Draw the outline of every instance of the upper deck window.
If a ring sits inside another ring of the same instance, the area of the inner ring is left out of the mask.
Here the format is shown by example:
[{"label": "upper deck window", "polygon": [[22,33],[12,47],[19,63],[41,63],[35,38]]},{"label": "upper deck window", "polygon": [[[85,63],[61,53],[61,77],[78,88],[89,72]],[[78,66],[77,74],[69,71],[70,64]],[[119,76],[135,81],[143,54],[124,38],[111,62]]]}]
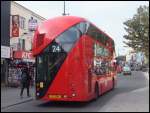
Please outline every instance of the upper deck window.
[{"label": "upper deck window", "polygon": [[80,22],[80,23],[75,26],[75,27],[81,31],[82,35],[86,33],[87,29],[87,23],[83,22]]},{"label": "upper deck window", "polygon": [[59,36],[56,38],[56,42],[59,43],[64,50],[64,51],[69,52],[73,46],[76,42],[77,40],[81,35],[79,30],[75,27],[72,27],[70,28],[64,32]]},{"label": "upper deck window", "polygon": [[107,46],[107,45],[109,38],[104,34],[99,31],[96,27],[91,24],[90,24],[88,28],[87,35],[91,36],[92,38],[98,41],[104,45]]}]

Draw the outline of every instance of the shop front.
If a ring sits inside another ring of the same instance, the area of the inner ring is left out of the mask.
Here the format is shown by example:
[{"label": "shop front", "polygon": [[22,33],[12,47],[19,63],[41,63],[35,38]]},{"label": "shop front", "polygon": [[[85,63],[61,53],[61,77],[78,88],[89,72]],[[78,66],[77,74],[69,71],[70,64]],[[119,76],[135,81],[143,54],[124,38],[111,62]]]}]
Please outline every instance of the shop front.
[{"label": "shop front", "polygon": [[7,79],[8,69],[8,59],[2,58],[1,59],[1,86],[3,86],[7,84],[7,80],[6,77]]},{"label": "shop front", "polygon": [[7,85],[7,79],[8,71],[8,67],[10,56],[10,47],[6,46],[1,46],[1,86],[6,85]]},{"label": "shop front", "polygon": [[31,52],[19,51],[14,51],[13,56],[13,60],[10,61],[9,66],[9,70],[8,81],[8,85],[14,87],[19,87],[20,85],[21,76],[23,68],[26,67],[28,68],[28,72],[32,79],[31,84],[32,85],[34,85],[35,69],[35,61],[34,57],[33,57]]}]

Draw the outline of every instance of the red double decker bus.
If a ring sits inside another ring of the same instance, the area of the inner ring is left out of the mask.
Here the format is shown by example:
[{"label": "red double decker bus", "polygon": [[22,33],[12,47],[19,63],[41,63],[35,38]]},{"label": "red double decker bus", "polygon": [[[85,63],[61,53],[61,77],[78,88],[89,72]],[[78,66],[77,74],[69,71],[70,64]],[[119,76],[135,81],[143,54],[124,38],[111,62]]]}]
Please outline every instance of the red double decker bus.
[{"label": "red double decker bus", "polygon": [[97,98],[102,94],[114,88],[116,83],[116,72],[114,68],[114,63],[113,63],[115,52],[113,39],[103,32],[90,22],[84,18],[73,16],[62,16],[51,19],[47,20],[40,25],[38,27],[35,33],[33,41],[33,54],[36,58],[36,98],[39,99],[54,101],[89,101]]}]

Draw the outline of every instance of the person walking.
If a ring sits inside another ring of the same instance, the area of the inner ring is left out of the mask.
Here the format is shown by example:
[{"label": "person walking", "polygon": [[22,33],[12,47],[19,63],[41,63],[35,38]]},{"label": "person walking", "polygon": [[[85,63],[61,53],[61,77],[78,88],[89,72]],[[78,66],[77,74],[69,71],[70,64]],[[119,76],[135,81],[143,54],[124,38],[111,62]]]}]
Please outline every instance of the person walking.
[{"label": "person walking", "polygon": [[27,96],[30,97],[29,90],[31,78],[29,75],[29,73],[27,67],[25,67],[22,72],[21,81],[21,88],[20,97],[23,98],[22,94],[23,95],[24,88],[27,88]]}]

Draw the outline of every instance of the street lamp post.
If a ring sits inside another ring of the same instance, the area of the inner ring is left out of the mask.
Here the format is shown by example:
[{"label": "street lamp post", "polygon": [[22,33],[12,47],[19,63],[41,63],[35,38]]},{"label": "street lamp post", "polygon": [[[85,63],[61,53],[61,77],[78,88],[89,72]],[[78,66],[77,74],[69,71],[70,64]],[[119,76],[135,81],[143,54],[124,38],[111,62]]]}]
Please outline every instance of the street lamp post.
[{"label": "street lamp post", "polygon": [[68,13],[66,13],[65,10],[65,0],[64,3],[64,13],[61,15],[65,16],[70,14]]},{"label": "street lamp post", "polygon": [[118,57],[119,55],[119,47],[118,49]]},{"label": "street lamp post", "polygon": [[66,15],[65,12],[65,0],[64,3],[64,13],[61,15],[65,16]]}]

